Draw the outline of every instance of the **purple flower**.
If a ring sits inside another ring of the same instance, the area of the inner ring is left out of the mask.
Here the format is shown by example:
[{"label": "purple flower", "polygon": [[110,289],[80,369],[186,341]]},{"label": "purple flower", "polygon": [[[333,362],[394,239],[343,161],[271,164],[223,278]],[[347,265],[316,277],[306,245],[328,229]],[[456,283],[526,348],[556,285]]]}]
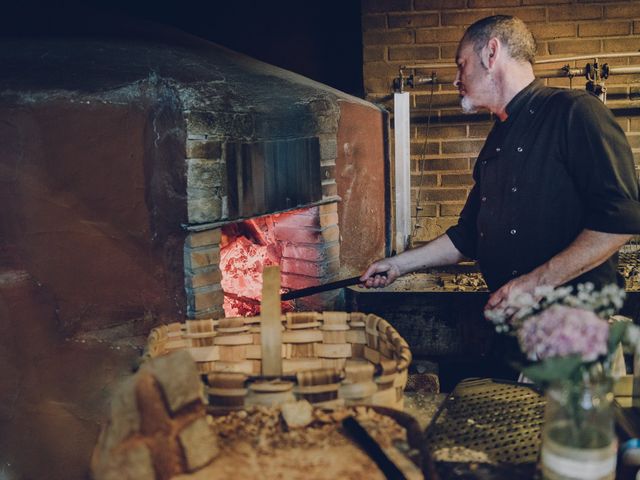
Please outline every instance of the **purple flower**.
[{"label": "purple flower", "polygon": [[607,345],[609,329],[607,322],[590,311],[558,305],[554,305],[540,313],[525,320],[517,334],[521,349],[530,360],[543,360],[547,358],[580,354],[584,361],[592,361],[607,353]]}]

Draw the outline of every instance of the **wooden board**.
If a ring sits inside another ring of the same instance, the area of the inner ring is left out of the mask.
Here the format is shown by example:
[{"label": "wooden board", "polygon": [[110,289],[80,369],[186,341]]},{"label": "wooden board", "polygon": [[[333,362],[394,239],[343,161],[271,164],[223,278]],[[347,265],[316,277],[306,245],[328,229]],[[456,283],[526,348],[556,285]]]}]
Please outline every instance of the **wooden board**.
[{"label": "wooden board", "polygon": [[263,285],[261,307],[261,334],[262,356],[262,375],[267,376],[282,376],[282,357],[281,353],[282,337],[282,332],[280,302],[280,271],[278,266],[266,266],[263,272]]}]

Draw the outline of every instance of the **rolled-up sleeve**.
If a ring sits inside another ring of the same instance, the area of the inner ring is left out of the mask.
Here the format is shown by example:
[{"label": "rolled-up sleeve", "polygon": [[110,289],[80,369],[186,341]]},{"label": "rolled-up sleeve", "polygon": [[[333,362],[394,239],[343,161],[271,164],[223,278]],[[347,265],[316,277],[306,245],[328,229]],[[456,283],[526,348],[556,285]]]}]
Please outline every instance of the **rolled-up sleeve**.
[{"label": "rolled-up sleeve", "polygon": [[585,228],[601,232],[635,234],[640,233],[640,208],[638,182],[635,170],[632,152],[624,133],[611,111],[592,95],[585,95],[577,98],[569,112],[568,121],[567,165],[574,179],[576,187],[583,199],[585,207]]},{"label": "rolled-up sleeve", "polygon": [[471,191],[464,207],[460,215],[457,225],[450,227],[446,233],[458,251],[468,258],[473,259],[477,259],[477,216],[479,208],[479,187],[476,181]]}]

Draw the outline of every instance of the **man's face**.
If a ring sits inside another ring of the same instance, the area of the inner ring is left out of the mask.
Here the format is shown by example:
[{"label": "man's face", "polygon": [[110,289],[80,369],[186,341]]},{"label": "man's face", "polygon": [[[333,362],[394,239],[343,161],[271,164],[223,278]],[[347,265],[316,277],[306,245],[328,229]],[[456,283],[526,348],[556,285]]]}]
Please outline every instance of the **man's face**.
[{"label": "man's face", "polygon": [[491,92],[491,81],[489,72],[481,62],[479,55],[474,51],[472,43],[466,42],[461,44],[457,51],[456,62],[458,68],[454,85],[458,88],[461,98],[461,105],[464,113],[474,113],[481,107],[487,106],[487,101]]}]

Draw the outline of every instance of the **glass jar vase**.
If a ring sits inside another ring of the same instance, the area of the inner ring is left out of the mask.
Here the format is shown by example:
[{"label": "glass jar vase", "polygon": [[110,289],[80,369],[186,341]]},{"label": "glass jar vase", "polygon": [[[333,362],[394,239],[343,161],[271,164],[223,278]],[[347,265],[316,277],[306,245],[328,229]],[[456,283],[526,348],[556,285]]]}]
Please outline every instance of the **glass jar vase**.
[{"label": "glass jar vase", "polygon": [[575,382],[567,381],[553,384],[547,389],[545,415],[542,437],[541,459],[543,478],[551,480],[606,480],[615,478],[617,447],[617,440],[614,429],[612,380],[608,379],[601,379],[596,381]]}]

